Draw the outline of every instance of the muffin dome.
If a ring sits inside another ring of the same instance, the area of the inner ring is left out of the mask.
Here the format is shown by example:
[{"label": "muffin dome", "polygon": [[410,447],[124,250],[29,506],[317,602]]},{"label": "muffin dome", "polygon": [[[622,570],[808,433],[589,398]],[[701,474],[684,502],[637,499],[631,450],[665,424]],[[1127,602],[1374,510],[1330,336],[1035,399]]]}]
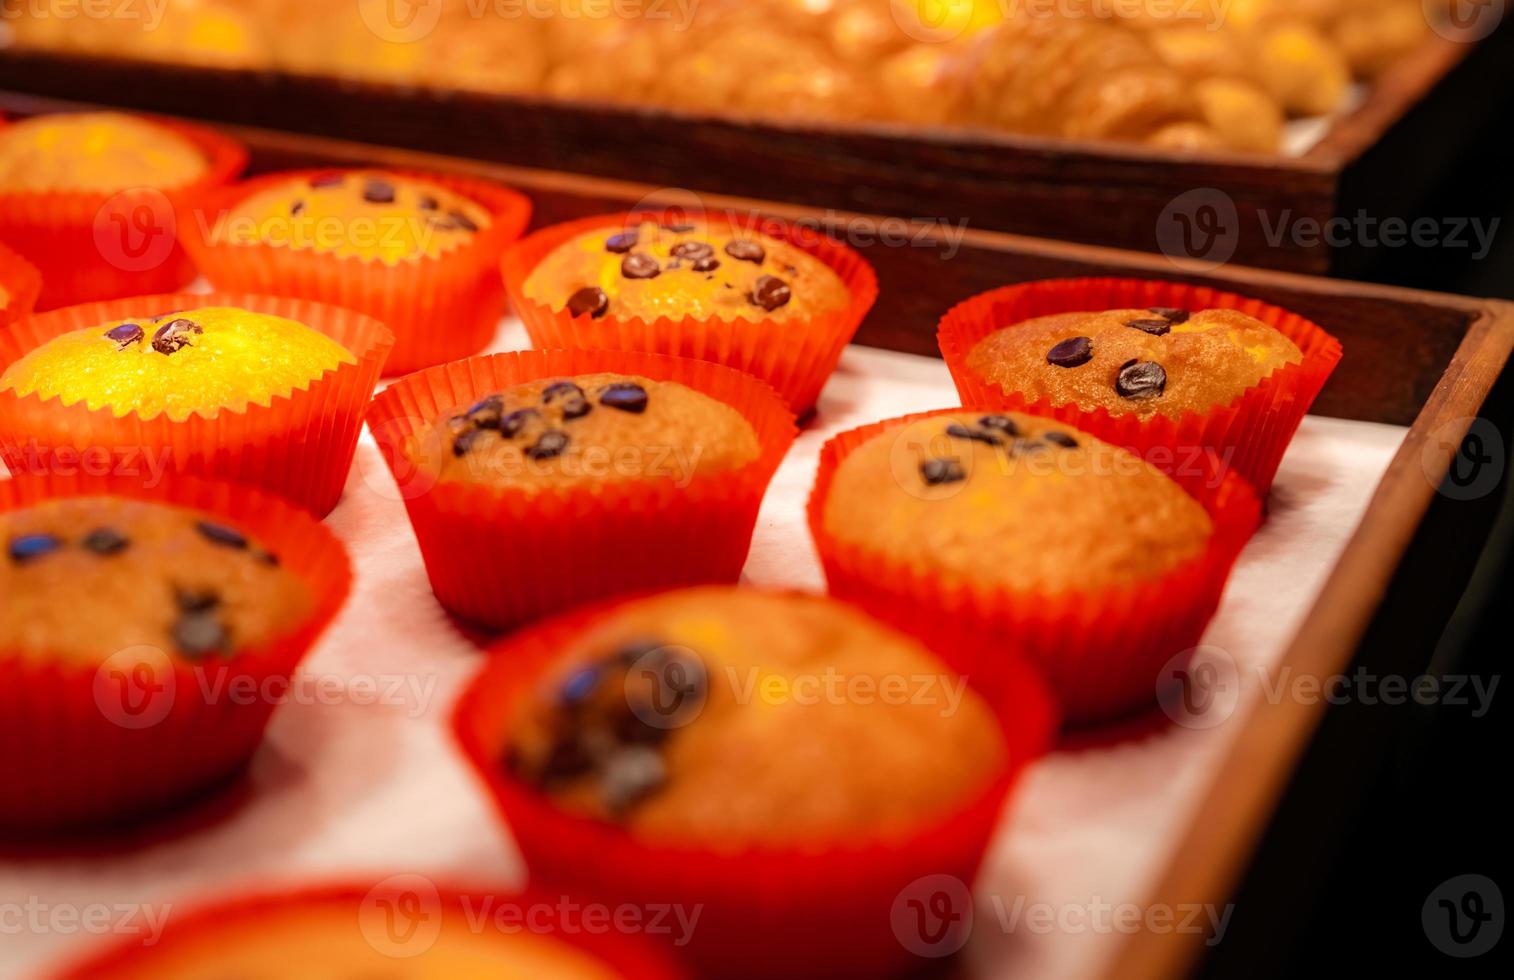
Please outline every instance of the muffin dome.
[{"label": "muffin dome", "polygon": [[[570,812],[619,824],[642,839],[735,848],[901,832],[960,808],[999,777],[1008,759],[1003,734],[988,706],[918,642],[891,631],[851,607],[825,598],[700,587],[633,601],[611,611],[563,646],[560,657],[515,708],[501,765]],[[910,697],[883,697],[891,681],[908,685]],[[842,692],[824,696],[826,677]]]},{"label": "muffin dome", "polygon": [[0,128],[0,192],[82,191],[112,193],[136,187],[174,188],[189,184],[206,173],[209,164],[201,153],[188,139],[167,128],[127,114],[103,112],[37,116]]},{"label": "muffin dome", "polygon": [[470,407],[448,413],[413,443],[410,454],[424,465],[435,465],[442,480],[530,490],[590,486],[606,482],[671,478],[684,483],[696,475],[736,469],[757,459],[761,450],[753,427],[734,407],[679,383],[606,372],[532,381],[486,396]]},{"label": "muffin dome", "polygon": [[395,264],[439,257],[468,243],[493,222],[487,209],[458,193],[425,181],[376,171],[331,172],[310,177],[301,176],[268,186],[244,198],[231,209],[226,234],[232,244],[265,244]]},{"label": "muffin dome", "polygon": [[698,222],[667,225],[649,221],[631,227],[609,224],[570,239],[550,252],[525,279],[524,296],[558,311],[566,309],[575,316],[634,318],[781,320],[813,316],[843,309],[850,302],[847,287],[831,267],[792,245],[759,232]]},{"label": "muffin dome", "polygon": [[223,410],[244,411],[250,403],[267,406],[275,396],[286,396],[343,364],[356,364],[353,354],[325,335],[291,319],[230,307],[209,307],[162,312],[77,330],[53,338],[12,363],[0,377],[0,391],[13,390],[19,396],[34,394],[43,399],[58,397],[65,406],[83,401],[91,411],[109,406],[117,417],[133,413],[149,419],[160,414],[179,422],[197,413],[210,418]]},{"label": "muffin dome", "polygon": [[1213,526],[1204,508],[1170,479],[1138,457],[1053,420],[1024,415],[964,411],[929,417],[882,431],[857,447],[839,464],[822,507],[823,530],[839,542],[870,550],[895,563],[940,573],[990,588],[1060,591],[1105,589],[1151,579],[1206,550]]},{"label": "muffin dome", "polygon": [[1035,401],[1046,398],[1054,405],[1072,403],[1083,411],[1108,410],[1111,414],[1173,417],[1226,405],[1284,365],[1301,363],[1303,355],[1293,341],[1277,330],[1244,313],[1223,308],[1194,312],[1178,309],[1158,308],[1062,313],[1034,318],[993,332],[976,343],[966,358],[967,368],[986,381]]},{"label": "muffin dome", "polygon": [[278,556],[226,521],[187,508],[100,495],[46,501],[25,509],[0,513],[0,593],[6,597],[0,620],[0,650],[19,652],[22,657],[57,658],[76,663],[99,663],[122,651],[141,646],[152,647],[191,662],[241,649],[257,648],[291,630],[311,609],[314,602],[304,582],[281,566]]}]

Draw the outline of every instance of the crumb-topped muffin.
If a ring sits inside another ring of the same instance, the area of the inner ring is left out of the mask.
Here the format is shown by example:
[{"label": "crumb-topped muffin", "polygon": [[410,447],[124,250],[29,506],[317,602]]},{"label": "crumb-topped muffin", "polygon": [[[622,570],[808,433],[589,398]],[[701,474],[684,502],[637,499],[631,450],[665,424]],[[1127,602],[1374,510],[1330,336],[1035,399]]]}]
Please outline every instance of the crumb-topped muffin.
[{"label": "crumb-topped muffin", "polygon": [[608,225],[578,235],[555,248],[528,274],[523,295],[556,311],[566,310],[576,317],[735,319],[784,321],[842,310],[850,301],[847,287],[833,269],[807,252],[761,232],[693,221],[670,224],[646,221],[631,225]]},{"label": "crumb-topped muffin", "polygon": [[473,237],[493,223],[487,209],[463,195],[428,181],[379,171],[334,171],[306,177],[300,176],[265,186],[238,202],[230,211],[226,228],[229,242],[241,245],[259,243],[395,264],[442,256],[472,241]]},{"label": "crumb-topped muffin", "polygon": [[612,373],[597,373],[572,377],[534,380],[488,395],[460,411],[451,412],[418,437],[411,453],[421,460],[434,459],[441,480],[473,483],[531,491],[585,486],[630,480],[671,479],[684,484],[694,476],[741,468],[757,459],[761,451],[754,427],[731,406],[680,383]]},{"label": "crumb-topped muffin", "polygon": [[[620,825],[640,839],[716,847],[795,844],[896,833],[942,818],[987,789],[1007,764],[1005,739],[989,707],[918,642],[880,625],[851,607],[819,597],[702,587],[631,601],[598,618],[581,635],[566,642],[553,665],[515,708],[500,765],[569,812]],[[846,691],[877,690],[889,679],[936,677],[928,697],[817,697],[806,680],[834,678]]]},{"label": "crumb-topped muffin", "polygon": [[1244,313],[1229,309],[1189,310],[1154,308],[1052,314],[1006,326],[980,339],[967,354],[966,367],[987,382],[1035,401],[1046,398],[1053,405],[1072,403],[1083,411],[1108,410],[1111,414],[1161,415],[1171,418],[1226,405],[1285,365],[1301,363],[1303,356],[1297,345],[1280,331]]},{"label": "crumb-topped muffin", "polygon": [[278,555],[227,521],[188,508],[102,496],[66,498],[0,514],[0,593],[6,597],[0,619],[0,649],[26,657],[51,657],[74,663],[98,663],[132,647],[150,647],[193,662],[242,649],[259,647],[291,630],[312,608],[312,598],[304,582],[281,566]]},{"label": "crumb-topped muffin", "polygon": [[0,192],[88,191],[110,193],[138,187],[174,188],[189,184],[205,174],[209,164],[199,149],[179,133],[143,119],[118,112],[52,114],[34,117],[0,128]]},{"label": "crumb-topped muffin", "polygon": [[148,419],[162,414],[177,422],[196,414],[211,418],[223,410],[242,411],[252,404],[267,406],[275,396],[286,396],[340,366],[357,363],[352,353],[319,331],[283,317],[231,307],[206,307],[167,311],[149,311],[147,315],[76,330],[54,337],[11,364],[0,377],[0,391],[14,391],[18,397],[34,394],[43,399],[59,398],[64,406],[82,402],[91,410],[109,407],[117,417],[133,413]]},{"label": "crumb-topped muffin", "polygon": [[883,430],[853,450],[838,466],[823,504],[823,531],[839,542],[864,548],[887,561],[967,581],[981,587],[1056,592],[1105,589],[1150,580],[1205,551],[1213,525],[1203,507],[1167,476],[1135,456],[1057,421],[1026,415],[964,411],[925,418]]}]

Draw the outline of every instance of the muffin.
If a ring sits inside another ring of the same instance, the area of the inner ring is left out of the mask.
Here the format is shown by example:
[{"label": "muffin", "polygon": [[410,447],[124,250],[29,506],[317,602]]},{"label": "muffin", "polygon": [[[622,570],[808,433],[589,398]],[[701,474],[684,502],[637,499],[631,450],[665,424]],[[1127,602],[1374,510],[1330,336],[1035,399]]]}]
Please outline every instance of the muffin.
[{"label": "muffin", "polygon": [[812,232],[767,219],[746,223],[702,215],[640,213],[586,219],[537,232],[509,250],[504,263],[506,285],[535,345],[541,348],[607,348],[677,354],[725,364],[767,380],[801,415],[813,406],[820,389],[876,295],[876,278],[857,253]]},{"label": "muffin", "polygon": [[42,115],[0,127],[0,239],[35,264],[44,277],[38,307],[44,310],[87,301],[176,289],[192,280],[195,271],[175,241],[177,219],[192,194],[234,178],[245,163],[245,152],[233,141],[200,127],[112,112]]},{"label": "muffin", "polygon": [[1259,504],[1242,480],[1207,467],[1182,485],[1137,456],[1060,421],[1015,413],[958,409],[905,417],[847,432],[826,444],[809,509],[810,525],[833,593],[941,649],[956,668],[992,690],[1000,661],[1022,655],[1046,672],[1071,719],[1089,722],[1151,704],[1163,663],[1195,645],[1215,609],[1230,567],[1258,521]]},{"label": "muffin", "polygon": [[[616,351],[534,351],[481,357],[416,373],[378,395],[367,418],[408,509],[437,599],[451,612],[471,622],[502,629],[591,599],[670,585],[735,581],[746,558],[760,500],[795,435],[793,415],[767,386],[749,376],[708,362]],[[504,554],[531,555],[530,562],[501,561]]]},{"label": "muffin", "polygon": [[[913,958],[892,936],[890,909],[902,889],[927,874],[972,880],[1013,778],[1051,741],[1055,712],[1034,671],[992,704],[917,641],[880,625],[850,606],[814,596],[707,587],[663,593],[575,612],[503,643],[459,704],[456,725],[465,750],[494,793],[535,881],[612,901],[681,903],[705,909],[687,953],[702,974],[725,976],[880,976],[900,972]],[[593,863],[570,857],[595,853]]]},{"label": "muffin", "polygon": [[0,327],[4,327],[29,315],[32,311],[41,289],[40,275],[34,267],[17,253],[0,243]]},{"label": "muffin", "polygon": [[991,291],[963,302],[943,316],[937,336],[964,405],[1053,415],[1075,426],[1095,428],[1119,446],[1161,450],[1168,459],[1202,454],[1238,471],[1264,495],[1269,489],[1289,440],[1341,356],[1340,344],[1316,325],[1295,314],[1247,297],[1179,283],[1112,279],[1074,279],[1033,282]]},{"label": "muffin", "polygon": [[322,980],[342,976],[381,976],[395,980],[617,980],[676,980],[684,974],[648,942],[544,915],[556,909],[555,897],[442,890],[420,875],[396,875],[374,886],[331,886],[230,900],[181,912],[176,904],[158,941],[120,943],[60,974],[75,980],[201,980],[208,976],[234,976],[243,980]]},{"label": "muffin", "polygon": [[523,196],[497,185],[461,177],[370,170],[278,172],[201,197],[198,220],[185,227],[184,244],[206,277],[221,288],[329,302],[370,315],[391,328],[397,341],[386,368],[398,375],[476,352],[491,340],[504,311],[504,295],[497,268],[502,250],[524,230],[531,208]]},{"label": "muffin", "polygon": [[146,297],[69,308],[23,320],[0,338],[0,450],[12,472],[70,470],[83,460],[98,470],[134,474],[147,483],[166,470],[221,476],[270,489],[324,515],[339,499],[356,445],[361,419],[392,339],[382,325],[350,311],[294,300],[212,294]]},{"label": "muffin", "polygon": [[252,754],[274,705],[266,698],[233,698],[231,691],[286,679],[341,604],[350,580],[345,555],[333,536],[289,505],[250,489],[170,475],[150,489],[131,479],[24,475],[0,484],[0,586],[7,598],[0,620],[0,774],[8,788],[0,826],[21,833],[52,834],[133,821],[194,796],[236,773]]}]

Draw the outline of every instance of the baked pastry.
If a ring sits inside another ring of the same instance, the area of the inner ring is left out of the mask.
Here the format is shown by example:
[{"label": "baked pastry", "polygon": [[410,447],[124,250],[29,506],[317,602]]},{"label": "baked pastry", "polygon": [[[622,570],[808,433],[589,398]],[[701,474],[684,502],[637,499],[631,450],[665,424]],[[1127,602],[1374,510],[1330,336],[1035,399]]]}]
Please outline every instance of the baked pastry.
[{"label": "baked pastry", "polygon": [[0,328],[25,317],[31,313],[41,289],[41,277],[37,270],[21,256],[0,243]]},{"label": "baked pastry", "polygon": [[0,128],[0,192],[84,191],[110,193],[142,186],[169,188],[187,185],[204,175],[209,162],[192,142],[173,130],[141,118],[111,111],[37,116]]},{"label": "baked pastry", "polygon": [[1114,414],[1161,415],[1171,418],[1228,404],[1286,364],[1300,364],[1304,358],[1297,345],[1279,331],[1246,314],[1230,309],[1187,310],[1159,308],[1060,313],[1009,325],[979,340],[967,355],[966,366],[986,382],[1023,395],[1029,401],[1045,400],[1053,405],[1071,404],[1088,413],[1102,408]]},{"label": "baked pastry", "polygon": [[147,420],[162,414],[175,422],[197,414],[209,418],[223,411],[243,412],[252,404],[268,407],[276,397],[285,397],[340,366],[357,363],[352,353],[324,334],[286,318],[230,307],[202,307],[162,312],[99,324],[55,337],[9,365],[0,376],[0,391],[61,401],[64,406],[81,403],[91,410],[108,409],[118,417],[134,413]]},{"label": "baked pastry", "polygon": [[416,459],[436,458],[439,480],[518,489],[529,493],[572,487],[592,487],[624,480],[663,479],[686,481],[697,475],[735,470],[754,462],[762,451],[752,425],[731,406],[678,383],[611,373],[600,373],[566,378],[537,379],[484,397],[462,411],[450,412],[417,441]]}]

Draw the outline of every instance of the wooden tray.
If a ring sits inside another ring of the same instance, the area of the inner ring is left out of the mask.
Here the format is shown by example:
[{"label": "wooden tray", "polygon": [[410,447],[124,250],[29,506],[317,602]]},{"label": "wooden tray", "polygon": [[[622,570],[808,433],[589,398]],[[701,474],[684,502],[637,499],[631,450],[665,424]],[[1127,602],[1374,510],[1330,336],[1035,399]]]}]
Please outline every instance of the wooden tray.
[{"label": "wooden tray", "polygon": [[[906,217],[968,219],[973,227],[1150,251],[1208,255],[1246,265],[1366,278],[1375,251],[1357,236],[1343,248],[1306,235],[1268,235],[1280,222],[1325,221],[1337,215],[1416,218],[1418,202],[1445,180],[1458,152],[1497,111],[1514,84],[1514,30],[1505,25],[1476,46],[1432,37],[1379,79],[1362,105],[1335,121],[1325,137],[1301,156],[1167,152],[1141,147],[904,125],[800,125],[518,97],[442,92],[313,77],[16,52],[0,53],[0,89],[327,136],[660,185]],[[1184,240],[1178,212],[1213,232]],[[1204,189],[1217,189],[1235,205],[1211,211],[1215,197]]]},{"label": "wooden tray", "polygon": [[[1230,267],[1222,271],[1182,270],[1161,257],[984,232],[968,232],[948,260],[939,228],[914,247],[862,246],[879,273],[883,294],[858,339],[862,344],[915,353],[933,353],[935,320],[948,306],[973,293],[1007,283],[1051,276],[1110,275],[1189,279],[1256,296],[1307,314],[1341,339],[1347,354],[1316,406],[1317,415],[1409,426],[1401,448],[1373,493],[1368,509],[1283,657],[1296,674],[1327,677],[1357,666],[1383,673],[1421,673],[1472,570],[1499,503],[1495,493],[1464,501],[1464,494],[1437,492],[1473,421],[1481,415],[1506,434],[1514,412],[1514,381],[1500,375],[1514,348],[1514,304]],[[1281,892],[1309,878],[1311,848],[1327,846],[1333,825],[1372,770],[1365,763],[1390,714],[1382,711],[1365,722],[1353,708],[1285,699],[1250,712],[1229,756],[1207,788],[1201,813],[1174,844],[1146,907],[1228,902],[1239,888]],[[243,128],[230,130],[252,149],[254,171],[326,163],[436,168],[478,174],[513,184],[534,198],[537,226],[658,198],[650,187]],[[1143,932],[1129,938],[1108,976],[1139,979],[1179,975],[1202,949],[1200,936]],[[844,230],[879,219],[711,196],[708,207],[749,209]],[[1253,861],[1276,813],[1296,818],[1302,807],[1309,813],[1307,829],[1289,838],[1291,857]],[[1216,960],[1246,949],[1247,930],[1238,922],[1229,940],[1208,954]],[[1277,917],[1262,916],[1249,931],[1256,949],[1281,928]],[[53,107],[0,96],[0,112]]]}]

